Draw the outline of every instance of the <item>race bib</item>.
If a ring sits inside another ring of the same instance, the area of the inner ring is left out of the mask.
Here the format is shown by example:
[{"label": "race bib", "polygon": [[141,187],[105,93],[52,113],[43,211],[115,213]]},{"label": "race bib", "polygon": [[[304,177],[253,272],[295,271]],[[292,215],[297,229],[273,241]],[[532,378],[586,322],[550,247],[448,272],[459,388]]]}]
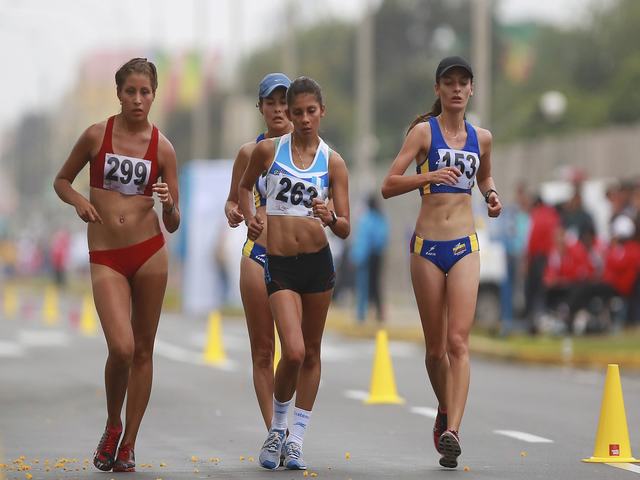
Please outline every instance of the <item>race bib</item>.
[{"label": "race bib", "polygon": [[103,188],[109,190],[116,191],[126,195],[134,195],[143,194],[147,186],[150,176],[152,162],[149,160],[134,158],[111,153],[107,153],[105,157]]},{"label": "race bib", "polygon": [[272,197],[274,201],[268,210],[273,211],[280,211],[282,214],[300,216],[313,216],[312,205],[313,199],[319,196],[319,187],[312,183],[293,176],[282,175],[274,186],[276,195]]},{"label": "race bib", "polygon": [[457,183],[451,186],[458,188],[468,190],[472,189],[475,183],[475,177],[480,163],[478,155],[472,152],[450,149],[438,149],[439,158],[437,164],[437,169],[454,166],[460,170],[461,175],[458,179]]}]

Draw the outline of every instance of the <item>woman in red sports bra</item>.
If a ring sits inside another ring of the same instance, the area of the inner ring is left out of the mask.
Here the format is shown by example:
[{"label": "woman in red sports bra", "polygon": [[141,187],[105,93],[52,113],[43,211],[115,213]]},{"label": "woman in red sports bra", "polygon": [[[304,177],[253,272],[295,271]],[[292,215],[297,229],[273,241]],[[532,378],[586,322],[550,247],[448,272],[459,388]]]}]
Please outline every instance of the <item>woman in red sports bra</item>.
[{"label": "woman in red sports bra", "polygon": [[[167,231],[171,233],[177,230],[179,223],[177,164],[174,150],[170,142],[147,120],[157,87],[157,75],[155,65],[143,58],[134,58],[120,68],[115,76],[121,112],[105,121],[90,126],[80,137],[54,181],[55,191],[63,201],[75,207],[78,216],[88,224],[87,230],[93,294],[96,307],[107,342],[108,354],[105,370],[105,380],[108,416],[105,430],[94,455],[94,465],[102,471],[135,471],[134,446],[139,427],[150,396],[152,381],[152,352],[168,276],[168,256],[157,214],[154,208],[154,192],[162,205],[162,220]],[[73,181],[88,162],[90,166],[90,193],[88,199],[72,187]],[[127,398],[125,430],[119,448],[118,443],[122,434],[121,412],[126,393]]]}]

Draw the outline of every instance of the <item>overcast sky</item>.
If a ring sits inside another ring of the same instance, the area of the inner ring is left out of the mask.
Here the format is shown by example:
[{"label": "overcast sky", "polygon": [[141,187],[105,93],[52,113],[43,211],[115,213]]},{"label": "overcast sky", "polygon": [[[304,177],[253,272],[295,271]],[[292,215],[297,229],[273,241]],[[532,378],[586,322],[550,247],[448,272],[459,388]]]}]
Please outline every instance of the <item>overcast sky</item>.
[{"label": "overcast sky", "polygon": [[[93,49],[118,47],[155,46],[171,49],[187,48],[199,43],[218,49],[226,59],[236,59],[258,43],[267,41],[281,32],[284,8],[294,0],[139,0],[134,2],[126,0],[0,0],[0,63],[3,67],[1,86],[0,131],[28,110],[46,108],[58,102],[64,91],[71,87],[80,60]],[[493,0],[498,2],[498,16],[507,22],[534,19],[561,24],[574,24],[582,20],[592,4],[599,5],[613,0]],[[381,0],[317,0],[313,2],[299,1],[305,7],[298,12],[302,22],[309,22],[334,17],[357,19],[368,1],[378,4]]]}]

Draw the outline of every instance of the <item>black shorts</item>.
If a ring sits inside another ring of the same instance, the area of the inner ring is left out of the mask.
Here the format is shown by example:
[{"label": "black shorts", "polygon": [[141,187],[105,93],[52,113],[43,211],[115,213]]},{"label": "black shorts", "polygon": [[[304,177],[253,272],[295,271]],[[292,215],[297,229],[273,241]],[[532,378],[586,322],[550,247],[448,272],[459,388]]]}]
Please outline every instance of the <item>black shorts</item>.
[{"label": "black shorts", "polygon": [[334,288],[335,284],[335,271],[331,251],[328,244],[316,253],[306,253],[293,256],[282,256],[267,254],[267,259],[264,270],[267,290],[269,295],[281,290],[291,290],[301,294],[325,292]]}]

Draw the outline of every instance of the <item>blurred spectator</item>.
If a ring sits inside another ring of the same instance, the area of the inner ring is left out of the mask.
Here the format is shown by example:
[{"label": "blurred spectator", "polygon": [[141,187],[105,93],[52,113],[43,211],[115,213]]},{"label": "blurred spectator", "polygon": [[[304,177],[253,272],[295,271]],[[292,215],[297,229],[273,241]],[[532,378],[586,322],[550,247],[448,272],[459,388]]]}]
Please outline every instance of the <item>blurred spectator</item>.
[{"label": "blurred spectator", "polygon": [[376,309],[378,322],[383,322],[385,318],[381,286],[381,277],[384,252],[387,246],[389,237],[389,225],[379,206],[377,197],[372,193],[367,200],[367,211],[358,219],[355,229],[354,241],[350,253],[351,260],[355,266],[356,306],[357,321],[361,324],[365,320],[369,303],[373,303]]},{"label": "blurred spectator", "polygon": [[559,226],[555,231],[555,241],[549,255],[543,278],[545,289],[545,300],[546,308],[556,310],[567,332],[573,331],[573,321],[575,314],[581,305],[582,291],[594,278],[595,269],[590,260],[588,250],[573,234],[566,231],[563,227]]},{"label": "blurred spectator", "polygon": [[635,218],[635,213],[631,204],[632,195],[634,190],[633,184],[629,182],[619,182],[609,186],[606,192],[606,196],[610,203],[611,209],[611,216],[609,222],[609,235],[611,239],[613,236],[612,227],[613,223],[621,214],[633,219]]},{"label": "blurred spectator", "polygon": [[515,194],[516,201],[505,205],[501,216],[494,220],[494,233],[505,248],[506,256],[506,274],[501,285],[501,329],[503,334],[508,333],[512,328],[514,316],[514,305],[517,292],[523,287],[523,266],[522,261],[527,245],[527,237],[529,230],[529,220],[530,198],[524,182],[519,182],[516,187]]},{"label": "blurred spectator", "polygon": [[581,192],[581,183],[576,182],[574,185],[574,192],[571,198],[563,204],[561,212],[562,223],[564,228],[577,239],[583,235],[586,230],[595,230],[594,223],[592,216],[584,209]]},{"label": "blurred spectator", "polygon": [[50,249],[50,261],[55,284],[59,287],[64,287],[66,284],[66,275],[68,264],[71,238],[69,232],[65,229],[60,228],[56,231],[51,238]]},{"label": "blurred spectator", "polygon": [[548,257],[554,245],[555,231],[560,224],[560,218],[555,208],[544,203],[541,197],[537,197],[530,213],[530,227],[527,248],[527,252],[525,288],[525,312],[530,333],[537,333],[536,317],[543,311],[545,294],[543,280]]}]

